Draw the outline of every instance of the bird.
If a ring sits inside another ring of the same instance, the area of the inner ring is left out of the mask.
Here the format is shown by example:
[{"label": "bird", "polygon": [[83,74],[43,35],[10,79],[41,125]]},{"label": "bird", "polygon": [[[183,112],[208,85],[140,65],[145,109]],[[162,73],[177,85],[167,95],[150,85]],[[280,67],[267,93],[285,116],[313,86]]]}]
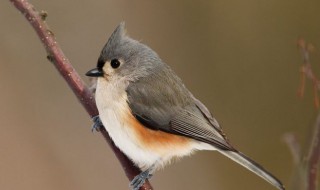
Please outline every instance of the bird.
[{"label": "bird", "polygon": [[157,53],[148,46],[130,37],[126,31],[125,23],[121,22],[116,28],[101,51],[96,67],[88,71],[85,75],[97,78],[95,99],[99,115],[94,118],[95,126],[103,125],[116,146],[142,171],[131,181],[130,186],[133,190],[138,190],[144,184],[147,179],[151,178],[154,172],[168,164],[174,159],[189,155],[198,150],[210,150],[217,151],[259,176],[280,190],[285,190],[284,186],[279,180],[257,163],[231,145],[219,124],[205,105],[188,90],[182,81],[168,65],[160,59]]}]

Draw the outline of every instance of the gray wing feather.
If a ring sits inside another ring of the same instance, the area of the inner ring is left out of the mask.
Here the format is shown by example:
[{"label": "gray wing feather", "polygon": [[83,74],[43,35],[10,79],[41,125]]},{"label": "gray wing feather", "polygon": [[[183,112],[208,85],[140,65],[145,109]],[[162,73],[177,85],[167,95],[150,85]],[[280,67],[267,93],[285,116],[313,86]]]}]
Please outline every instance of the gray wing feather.
[{"label": "gray wing feather", "polygon": [[197,99],[190,93],[195,103],[198,108],[202,113],[208,120],[213,126],[214,127],[222,133],[222,129],[217,121],[212,115],[211,113],[207,108],[201,101]]},{"label": "gray wing feather", "polygon": [[172,70],[167,67],[144,78],[140,78],[138,81],[132,82],[127,86],[128,102],[132,112],[141,123],[153,130],[159,130],[175,134],[189,137],[207,143],[224,150],[234,150],[226,141],[217,121],[214,119],[208,110],[199,100],[195,99],[182,83],[180,79],[174,74]]},{"label": "gray wing feather", "polygon": [[132,113],[136,115],[138,119],[142,120],[148,124],[150,128],[165,130],[168,130],[169,124],[171,119],[181,108],[186,106],[193,102],[192,98],[187,94],[189,93],[181,83],[180,79],[172,74],[170,69],[166,67],[167,71],[161,70],[158,72],[151,74],[147,77],[141,78],[135,82],[131,82],[126,89],[128,97],[128,104],[132,111]]},{"label": "gray wing feather", "polygon": [[209,120],[204,119],[199,110],[190,111],[189,112],[190,108],[186,108],[182,110],[177,114],[177,115],[172,118],[170,128],[173,131],[203,142],[205,142],[214,146],[217,148],[224,150],[234,150],[232,146],[229,144],[227,142],[224,138],[223,134],[222,134],[214,128]]}]

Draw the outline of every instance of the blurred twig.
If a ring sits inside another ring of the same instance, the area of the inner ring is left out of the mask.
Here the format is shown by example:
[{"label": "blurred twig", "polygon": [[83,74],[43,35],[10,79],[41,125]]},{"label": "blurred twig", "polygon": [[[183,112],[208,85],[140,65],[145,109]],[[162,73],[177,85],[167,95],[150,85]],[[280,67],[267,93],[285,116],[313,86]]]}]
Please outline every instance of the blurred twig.
[{"label": "blurred twig", "polygon": [[320,113],[317,118],[313,133],[313,136],[311,140],[311,145],[310,143],[308,154],[306,158],[307,160],[307,190],[317,190],[317,183],[318,183],[317,179],[319,166],[320,148]]},{"label": "blurred twig", "polygon": [[[294,135],[290,133],[285,135],[284,139],[290,149],[294,159],[294,162],[297,173],[293,182],[294,183],[292,188],[296,189],[317,190],[319,162],[320,152],[320,113],[319,113],[313,130],[312,137],[309,144],[307,153],[302,156],[299,143]],[[306,43],[304,39],[300,38],[297,43],[298,47],[301,52],[303,58],[303,62],[300,70],[301,74],[301,85],[298,92],[302,98],[304,91],[305,80],[308,79],[313,82],[314,102],[317,109],[319,107],[318,90],[320,90],[320,86],[319,81],[313,71],[311,65],[310,58],[310,54],[314,49],[313,45],[309,43]]]},{"label": "blurred twig", "polygon": [[295,134],[291,133],[286,133],[283,137],[284,142],[286,143],[289,148],[293,158],[294,169],[291,183],[289,184],[289,188],[287,189],[294,190],[306,190],[306,170],[305,163],[303,158],[304,158],[301,152],[301,147],[299,142]]},{"label": "blurred twig", "polygon": [[[319,165],[320,149],[320,113],[317,118],[315,126],[313,131],[313,135],[306,158],[307,182],[308,190],[317,190],[317,174]],[[297,43],[298,47],[302,54],[303,58],[303,64],[301,68],[302,78],[301,85],[300,94],[303,95],[305,79],[305,76],[313,82],[314,101],[316,108],[319,108],[318,90],[320,90],[320,84],[318,79],[314,73],[311,66],[310,57],[310,52],[314,51],[314,47],[311,43],[307,43],[303,38],[299,38]]]},{"label": "blurred twig", "polygon": [[318,174],[319,165],[320,149],[320,114],[319,114],[316,121],[314,128],[313,135],[310,142],[308,151],[306,155],[302,155],[300,151],[300,146],[298,141],[294,134],[290,133],[284,135],[284,139],[286,143],[291,151],[293,158],[296,171],[293,182],[292,189],[300,189],[302,188],[308,190],[317,190],[318,182],[318,178],[317,180]]},{"label": "blurred twig", "polygon": [[303,98],[305,87],[306,78],[312,81],[313,85],[314,97],[314,103],[316,108],[319,108],[319,103],[318,90],[320,90],[320,84],[318,79],[314,73],[311,66],[310,58],[310,54],[313,50],[314,52],[314,46],[310,43],[306,43],[306,42],[303,38],[299,38],[297,42],[298,47],[302,55],[303,61],[302,65],[300,69],[301,77],[301,82],[300,87],[298,91],[298,95]]},{"label": "blurred twig", "polygon": [[294,164],[297,165],[300,163],[301,159],[301,148],[299,143],[296,137],[293,133],[286,133],[283,137],[283,138],[285,142],[288,146],[290,150],[293,157]]},{"label": "blurred twig", "polygon": [[[77,97],[87,112],[91,117],[98,115],[98,113],[92,92],[88,89],[78,74],[72,66],[62,51],[57,42],[52,31],[49,28],[45,21],[47,14],[46,12],[42,11],[40,13],[35,9],[33,5],[26,0],[10,0],[17,9],[25,16],[28,21],[33,27],[45,48],[48,54],[47,58],[51,61]],[[132,163],[113,143],[108,134],[103,127],[100,131],[103,136],[110,146],[120,162],[128,178],[131,180],[140,173],[140,170],[136,167]],[[152,190],[151,184],[148,181],[139,189],[144,190]]]}]

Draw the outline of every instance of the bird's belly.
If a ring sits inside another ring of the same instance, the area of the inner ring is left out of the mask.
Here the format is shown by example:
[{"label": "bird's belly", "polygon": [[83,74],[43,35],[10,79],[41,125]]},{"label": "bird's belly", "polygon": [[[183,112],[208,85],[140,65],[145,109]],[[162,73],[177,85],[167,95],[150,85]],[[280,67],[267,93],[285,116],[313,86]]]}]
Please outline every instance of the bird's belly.
[{"label": "bird's belly", "polygon": [[118,115],[114,110],[108,109],[100,112],[100,117],[106,129],[116,146],[133,161],[137,165],[142,168],[148,167],[157,161],[159,156],[153,152],[147,151],[136,142],[136,138],[132,130]]},{"label": "bird's belly", "polygon": [[[134,162],[138,166],[142,169],[145,169],[157,163],[158,166],[164,165],[174,157],[178,157],[190,154],[193,149],[197,149],[198,143],[193,140],[188,138],[167,133],[157,130],[151,130],[141,124],[132,114],[127,102],[127,97],[125,92],[116,92],[112,85],[104,84],[108,87],[105,89],[100,89],[97,85],[96,98],[97,105],[99,112],[100,118],[105,127],[116,146]],[[106,81],[97,81],[101,83]]]},{"label": "bird's belly", "polygon": [[101,112],[100,113],[100,117],[107,131],[117,147],[124,153],[138,166],[143,169],[146,169],[156,163],[159,163],[159,166],[163,165],[169,161],[174,157],[178,157],[190,154],[194,147],[192,142],[193,140],[183,137],[166,133],[161,131],[157,131],[151,130],[143,126],[131,115],[123,117],[110,108]]}]

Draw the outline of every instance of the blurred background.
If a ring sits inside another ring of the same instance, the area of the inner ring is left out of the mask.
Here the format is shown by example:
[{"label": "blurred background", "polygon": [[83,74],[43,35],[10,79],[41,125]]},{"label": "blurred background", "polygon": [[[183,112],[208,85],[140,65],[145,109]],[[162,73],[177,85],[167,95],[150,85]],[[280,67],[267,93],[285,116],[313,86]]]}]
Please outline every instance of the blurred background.
[{"label": "blurred background", "polygon": [[[62,0],[48,1],[33,0],[32,2],[38,10],[48,11],[47,21],[63,50],[83,79],[88,83],[88,78],[83,74],[95,65],[101,49],[114,29],[121,21],[125,21],[128,34],[153,48],[165,62],[173,68],[197,98],[201,100],[213,113],[234,145],[269,170],[288,186],[292,178],[292,157],[282,138],[285,133],[294,131],[302,145],[307,144],[317,113],[313,103],[312,86],[307,82],[305,97],[301,99],[296,96],[300,78],[301,57],[296,45],[296,40],[300,36],[313,43],[316,49],[311,58],[315,68],[320,62],[318,47],[320,42],[319,1],[285,0],[281,1],[273,0],[264,1],[248,0],[240,1],[208,0],[188,1],[125,0],[67,1]],[[34,31],[26,20],[8,1],[0,1],[0,178],[0,189],[49,190],[128,189],[128,181],[118,161],[99,133],[91,133],[92,122],[71,91],[46,57],[46,53]],[[155,174],[151,181],[155,189],[177,190],[206,189],[247,189],[272,190],[276,188],[218,153],[202,151],[183,159]]]}]

